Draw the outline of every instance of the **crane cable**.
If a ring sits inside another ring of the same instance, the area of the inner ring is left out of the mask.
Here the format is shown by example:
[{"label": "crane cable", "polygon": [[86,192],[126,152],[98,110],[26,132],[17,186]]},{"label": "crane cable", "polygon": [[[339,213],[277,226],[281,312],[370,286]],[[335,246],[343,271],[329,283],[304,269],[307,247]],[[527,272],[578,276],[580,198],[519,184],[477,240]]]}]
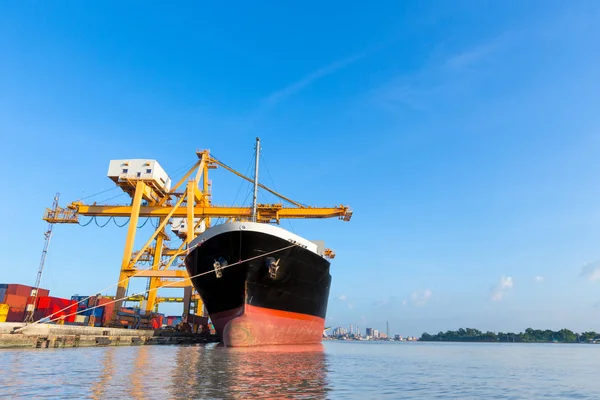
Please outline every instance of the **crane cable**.
[{"label": "crane cable", "polygon": [[96,225],[100,228],[103,228],[109,224],[114,217],[111,216],[104,225],[102,225],[98,224],[96,217],[94,217],[94,221]]},{"label": "crane cable", "polygon": [[78,221],[77,222],[80,226],[85,227],[89,225],[95,218],[96,217],[91,217],[87,223],[83,224]]},{"label": "crane cable", "polygon": [[112,187],[105,190],[103,190],[99,192],[89,195],[79,199],[79,201],[87,199],[98,195],[101,194],[111,191],[118,188],[118,186],[112,186]]},{"label": "crane cable", "polygon": [[[158,290],[159,288],[148,289],[144,291],[123,297],[104,304],[92,307],[63,316],[52,319],[44,323],[49,323],[78,314],[85,311],[91,310],[121,301],[125,300],[130,297],[135,296],[143,295],[152,291]],[[299,246],[295,243],[288,246],[269,252],[243,260],[221,267],[221,270],[238,265],[242,264],[249,261],[292,248],[292,247]],[[78,303],[70,305],[52,314],[48,317],[43,318],[30,324],[14,330],[13,333],[16,333],[26,328],[39,323],[45,318],[50,318],[55,315],[91,298],[93,296],[90,296],[85,299],[79,301]],[[189,277],[190,280],[196,278],[213,273],[215,271],[209,270]],[[160,287],[163,288],[179,282],[180,281],[172,281]],[[196,246],[192,247],[189,251],[193,250],[202,244],[199,242]],[[115,286],[116,285],[112,285],[108,288]],[[116,283],[118,284],[126,280]]]},{"label": "crane cable", "polygon": [[[82,223],[78,222],[79,226],[85,227],[94,222],[99,228],[103,228],[107,226],[110,222],[112,220],[117,227],[121,228],[125,226],[129,223],[130,219],[130,217],[127,218],[127,221],[120,225],[113,216],[109,217],[108,221],[105,224],[101,225],[97,222],[97,217],[93,215],[87,223]],[[151,218],[152,217],[147,217],[147,219],[139,226],[137,226],[138,229],[143,228]],[[151,221],[151,225],[154,226],[154,225]],[[157,226],[154,227],[157,228]]]}]

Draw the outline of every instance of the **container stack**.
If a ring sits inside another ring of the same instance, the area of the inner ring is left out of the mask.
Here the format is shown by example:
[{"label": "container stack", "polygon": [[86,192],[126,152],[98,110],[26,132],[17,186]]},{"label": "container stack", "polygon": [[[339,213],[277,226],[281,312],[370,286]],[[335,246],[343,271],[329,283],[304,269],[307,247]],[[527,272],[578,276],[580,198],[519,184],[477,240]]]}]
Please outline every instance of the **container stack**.
[{"label": "container stack", "polygon": [[49,318],[52,320],[62,321],[65,323],[74,323],[77,311],[77,301],[55,297],[47,296],[39,296],[35,313],[36,320],[44,318]]},{"label": "container stack", "polygon": [[[17,284],[0,284],[0,312],[0,322],[22,322],[25,317],[26,308],[28,304],[33,304],[33,299],[31,295],[34,288],[30,286]],[[37,298],[44,297],[49,295],[49,290],[45,289],[39,289]]]},{"label": "container stack", "polygon": [[182,317],[180,316],[168,316],[165,318],[167,322],[166,325],[168,326],[177,327],[182,321]]},{"label": "container stack", "polygon": [[70,300],[78,302],[78,314],[74,321],[78,324],[93,326],[102,326],[108,323],[112,319],[114,308],[114,303],[110,303],[114,300],[110,297],[94,296],[85,296],[73,295]]},{"label": "container stack", "polygon": [[[49,289],[39,289],[35,301],[34,321],[62,323],[71,325],[102,326],[107,326],[113,319],[115,308],[114,297],[108,296],[86,296],[74,295],[69,299],[49,296]],[[0,284],[0,322],[23,322],[28,308],[34,305],[34,299],[31,295],[34,288],[30,286],[15,284]],[[181,317],[166,317],[162,314],[154,313],[147,315],[143,315],[139,307],[123,307],[120,311],[121,319],[120,323],[124,326],[139,325],[150,326],[155,329],[159,329],[165,324],[176,326],[181,322]]]}]

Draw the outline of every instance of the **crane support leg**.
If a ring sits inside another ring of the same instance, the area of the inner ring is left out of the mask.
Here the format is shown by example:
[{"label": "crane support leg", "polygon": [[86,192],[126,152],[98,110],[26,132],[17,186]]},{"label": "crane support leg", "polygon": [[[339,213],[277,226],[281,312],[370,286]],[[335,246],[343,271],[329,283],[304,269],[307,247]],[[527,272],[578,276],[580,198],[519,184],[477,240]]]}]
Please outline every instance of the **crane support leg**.
[{"label": "crane support leg", "polygon": [[187,231],[186,240],[188,247],[195,236],[194,210],[196,180],[188,181],[187,192]]},{"label": "crane support leg", "polygon": [[[126,271],[129,267],[133,249],[137,228],[142,198],[146,185],[143,181],[139,180],[136,184],[136,189],[132,204],[129,224],[125,247],[122,260],[121,269],[116,295],[117,300],[125,297],[129,281]],[[118,312],[120,311],[123,302],[120,300],[115,303],[115,307],[113,316],[113,320],[118,320]]]},{"label": "crane support leg", "polygon": [[183,306],[183,315],[186,316],[191,313],[190,312],[190,306],[192,299],[191,300],[192,294],[192,289],[194,289],[190,286],[187,287],[184,287]]},{"label": "crane support leg", "polygon": [[[159,287],[160,279],[159,277],[149,277],[150,282],[148,295],[145,312],[147,314],[151,313],[155,309],[157,293],[157,288]],[[160,263],[162,258],[164,236],[162,232],[156,237],[155,246],[155,251],[153,257],[152,270],[158,271],[160,267]]]}]

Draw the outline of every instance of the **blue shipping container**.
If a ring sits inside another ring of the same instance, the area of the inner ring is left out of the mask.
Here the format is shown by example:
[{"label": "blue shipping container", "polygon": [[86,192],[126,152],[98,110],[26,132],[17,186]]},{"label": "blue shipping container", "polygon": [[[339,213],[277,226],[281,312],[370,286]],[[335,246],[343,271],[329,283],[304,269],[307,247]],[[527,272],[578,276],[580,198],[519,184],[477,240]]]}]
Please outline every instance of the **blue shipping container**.
[{"label": "blue shipping container", "polygon": [[4,288],[0,288],[0,303],[4,303],[5,296],[6,294],[6,290],[8,289]]},{"label": "blue shipping container", "polygon": [[103,315],[104,311],[104,307],[99,307],[97,308],[91,309],[87,309],[80,313],[79,314],[81,315],[88,316],[88,317],[93,315],[94,317],[95,315],[96,319],[100,318],[101,319]]},{"label": "blue shipping container", "polygon": [[[87,308],[89,299],[86,298],[90,296],[79,296],[75,295],[71,297],[71,300],[73,300],[81,303],[78,304],[78,308]],[[81,301],[85,299],[87,300],[83,301]]]}]

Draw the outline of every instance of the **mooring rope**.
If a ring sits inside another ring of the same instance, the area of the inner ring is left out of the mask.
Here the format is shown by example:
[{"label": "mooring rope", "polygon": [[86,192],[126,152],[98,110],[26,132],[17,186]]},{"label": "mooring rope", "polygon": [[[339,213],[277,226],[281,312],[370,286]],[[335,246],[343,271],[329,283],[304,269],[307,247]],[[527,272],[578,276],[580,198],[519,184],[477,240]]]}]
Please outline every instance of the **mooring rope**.
[{"label": "mooring rope", "polygon": [[[102,305],[99,305],[92,307],[63,316],[46,321],[43,323],[51,323],[60,319],[76,315],[82,312],[95,309],[110,304],[125,300],[130,297],[141,295],[178,283],[178,281],[173,281],[159,287],[145,290],[145,291],[126,296],[122,298],[116,299]],[[291,244],[291,245],[269,252],[230,264],[226,265],[220,269],[223,270],[249,261],[292,248],[298,244]],[[33,323],[14,330],[15,333],[39,323],[45,318],[49,318],[78,304],[91,298],[93,296],[90,296],[85,299],[79,301],[78,303],[70,305],[52,314],[48,317],[45,317]],[[210,274],[216,271],[211,270],[188,277],[190,280],[201,276]],[[198,243],[197,245],[189,249],[189,253],[202,243]],[[117,285],[125,281],[130,278],[127,278],[115,284]],[[103,290],[116,286],[114,284]],[[146,271],[143,270],[139,272]],[[135,276],[134,274],[131,278]]]}]

